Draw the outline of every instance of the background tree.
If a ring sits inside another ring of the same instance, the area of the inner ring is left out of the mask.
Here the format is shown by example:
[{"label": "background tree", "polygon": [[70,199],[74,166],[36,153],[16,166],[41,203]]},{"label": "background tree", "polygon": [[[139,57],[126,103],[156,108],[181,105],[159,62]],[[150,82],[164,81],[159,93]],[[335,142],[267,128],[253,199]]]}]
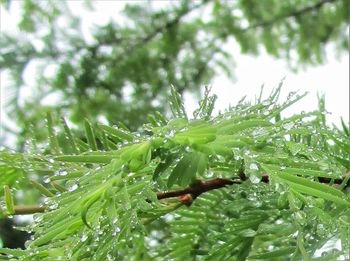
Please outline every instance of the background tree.
[{"label": "background tree", "polygon": [[[82,127],[82,119],[87,117],[93,121],[102,116],[111,124],[118,124],[121,120],[129,129],[136,130],[145,120],[147,115],[156,111],[165,112],[166,95],[172,83],[181,94],[185,91],[199,93],[199,87],[208,84],[215,74],[223,70],[230,76],[233,72],[230,63],[232,56],[224,46],[230,39],[234,39],[241,47],[241,52],[258,55],[263,47],[270,55],[287,60],[293,70],[302,64],[316,64],[324,62],[326,55],[324,49],[327,43],[332,43],[339,52],[347,51],[349,40],[345,30],[349,20],[349,2],[345,0],[283,1],[272,0],[258,1],[220,1],[216,0],[190,1],[173,1],[163,8],[156,8],[152,1],[148,1],[126,4],[123,12],[125,23],[121,24],[113,20],[104,25],[97,25],[91,32],[92,41],[85,38],[80,27],[80,18],[74,15],[65,1],[43,1],[25,0],[20,3],[22,7],[22,16],[18,26],[22,34],[3,33],[0,42],[1,53],[0,68],[10,73],[12,77],[12,96],[7,98],[7,111],[20,127],[20,131],[16,133],[20,146],[33,132],[39,142],[45,136],[41,119],[48,110],[57,111],[68,117],[70,122]],[[19,104],[20,90],[24,85],[23,74],[28,67],[35,68],[35,95],[23,104]],[[39,106],[42,100],[52,93],[61,98],[56,104],[48,107]],[[86,2],[93,9],[94,2]]]}]

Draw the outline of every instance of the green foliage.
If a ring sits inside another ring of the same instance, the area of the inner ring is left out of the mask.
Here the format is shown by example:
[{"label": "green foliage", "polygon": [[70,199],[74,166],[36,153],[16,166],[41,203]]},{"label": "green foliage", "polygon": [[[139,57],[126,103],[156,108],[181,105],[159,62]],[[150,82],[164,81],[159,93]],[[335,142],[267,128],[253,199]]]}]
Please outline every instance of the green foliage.
[{"label": "green foliage", "polygon": [[[48,111],[38,105],[49,96],[54,94],[61,99],[54,105],[50,105],[53,111],[59,110],[69,121],[79,127],[79,135],[83,135],[84,118],[94,119],[103,116],[110,126],[122,122],[133,131],[143,124],[149,114],[153,115],[156,111],[165,112],[166,96],[170,85],[174,85],[181,95],[185,90],[199,94],[199,87],[209,83],[217,73],[223,71],[232,77],[232,54],[223,48],[230,39],[234,39],[239,44],[242,53],[257,54],[263,49],[274,57],[286,59],[292,69],[296,69],[302,64],[319,64],[326,60],[325,46],[329,43],[333,44],[339,52],[347,51],[349,42],[347,31],[349,16],[349,2],[345,0],[290,0],[286,1],[272,0],[259,1],[255,0],[226,1],[214,0],[190,1],[169,1],[169,5],[157,9],[151,2],[130,2],[123,7],[123,24],[114,20],[102,25],[94,25],[87,36],[83,34],[80,27],[82,23],[81,17],[75,16],[68,6],[66,1],[48,1],[26,0],[20,2],[21,16],[18,26],[20,33],[16,35],[3,32],[0,42],[1,53],[0,68],[8,72],[13,81],[9,87],[6,110],[11,117],[17,120],[19,144],[31,136],[29,128],[35,133],[39,141],[43,141],[42,115]],[[34,96],[24,102],[20,100],[20,91],[26,84],[22,76],[28,70],[32,70],[36,81]],[[11,10],[11,1],[1,1]],[[86,1],[89,8],[94,9],[94,2]],[[203,101],[203,106],[209,105],[213,101]]]},{"label": "green foliage", "polygon": [[[177,93],[172,91],[171,99],[173,115],[169,120],[158,113],[136,133],[113,126],[85,123],[86,138],[76,137],[62,120],[57,134],[50,119],[48,123],[49,150],[19,153],[1,151],[1,166],[20,169],[15,175],[27,180],[44,170],[47,176],[44,181],[33,181],[34,186],[45,196],[46,213],[36,214],[34,223],[31,228],[35,233],[26,250],[0,250],[14,260],[168,260],[334,260],[340,257],[348,258],[349,219],[348,172],[350,157],[349,129],[344,123],[341,129],[328,127],[325,121],[319,121],[325,111],[321,99],[318,111],[283,117],[283,111],[304,96],[292,92],[284,103],[277,103],[281,85],[265,99],[260,96],[255,103],[242,101],[215,117],[210,116],[215,98],[207,92],[194,114],[196,119],[188,119],[183,109],[182,102]],[[199,179],[206,180],[213,178],[225,178],[236,182],[229,186],[204,192],[189,207],[175,199],[169,198],[159,199],[156,192],[181,189]],[[8,211],[13,213],[14,204],[8,188],[17,185],[17,190],[26,189],[25,182],[19,187],[8,174],[7,180],[2,180],[2,184],[6,184],[5,197]],[[340,240],[342,248],[325,250],[323,257],[315,258],[314,253],[330,240]],[[68,136],[66,141],[59,138],[62,132]],[[67,149],[67,140],[72,147]],[[269,181],[264,180],[268,174]]]}]

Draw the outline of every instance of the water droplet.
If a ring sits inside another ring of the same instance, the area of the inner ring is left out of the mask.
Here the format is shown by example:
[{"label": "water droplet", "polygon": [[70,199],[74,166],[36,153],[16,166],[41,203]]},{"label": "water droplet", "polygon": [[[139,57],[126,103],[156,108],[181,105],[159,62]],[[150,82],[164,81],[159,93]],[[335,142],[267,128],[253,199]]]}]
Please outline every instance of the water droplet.
[{"label": "water droplet", "polygon": [[74,185],[70,186],[68,190],[71,191],[73,191],[77,189],[78,187],[78,185],[76,184],[72,184]]},{"label": "water droplet", "polygon": [[82,242],[85,242],[87,240],[88,236],[89,235],[83,234],[80,239],[81,239]]},{"label": "water droplet", "polygon": [[327,141],[328,145],[332,146],[335,145],[334,141],[329,139]]},{"label": "water droplet", "polygon": [[52,209],[57,209],[58,205],[58,202],[50,202],[50,204],[48,206],[49,209],[54,210]]},{"label": "water droplet", "polygon": [[208,171],[206,176],[209,178],[213,177],[214,175],[214,173],[213,172],[209,170],[210,171]]},{"label": "water droplet", "polygon": [[120,230],[120,229],[117,225],[112,232],[112,236],[114,236],[121,231]]},{"label": "water droplet", "polygon": [[260,182],[261,178],[256,175],[251,175],[250,174],[249,179],[253,184],[256,184]]},{"label": "water droplet", "polygon": [[252,162],[251,164],[250,162],[249,169],[252,170],[258,170],[258,165],[256,163]]},{"label": "water droplet", "polygon": [[60,176],[64,176],[68,174],[68,172],[64,170],[62,171],[60,171],[59,174]]},{"label": "water droplet", "polygon": [[51,180],[49,176],[44,176],[43,180],[45,184],[46,183],[49,183]]},{"label": "water droplet", "polygon": [[42,221],[42,214],[35,214],[34,216],[33,214],[33,218],[34,222],[38,222]]}]

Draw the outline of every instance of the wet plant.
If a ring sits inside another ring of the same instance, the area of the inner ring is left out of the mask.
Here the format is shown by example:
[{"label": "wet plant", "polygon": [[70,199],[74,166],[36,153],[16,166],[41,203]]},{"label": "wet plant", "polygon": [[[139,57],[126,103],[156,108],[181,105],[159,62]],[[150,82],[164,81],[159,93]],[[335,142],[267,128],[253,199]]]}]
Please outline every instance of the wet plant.
[{"label": "wet plant", "polygon": [[[43,148],[31,141],[26,152],[18,153],[4,149],[0,152],[4,201],[2,215],[18,215],[34,213],[34,222],[29,228],[33,233],[24,250],[1,248],[0,252],[8,259],[15,260],[333,260],[349,258],[349,241],[350,231],[349,206],[350,130],[343,120],[340,128],[327,125],[325,118],[324,98],[320,97],[318,110],[283,117],[284,110],[303,98],[305,94],[291,93],[286,101],[278,102],[281,85],[266,97],[262,92],[253,103],[243,99],[233,106],[215,116],[211,116],[216,98],[207,90],[192,118],[186,113],[180,96],[173,87],[169,101],[173,114],[170,119],[159,113],[149,115],[149,122],[136,132],[131,132],[122,124],[115,126],[92,124],[86,119],[84,126],[86,138],[76,137],[63,118],[51,112],[47,115],[48,145]],[[34,188],[42,196],[42,203],[31,205],[17,205],[19,196]]]}]

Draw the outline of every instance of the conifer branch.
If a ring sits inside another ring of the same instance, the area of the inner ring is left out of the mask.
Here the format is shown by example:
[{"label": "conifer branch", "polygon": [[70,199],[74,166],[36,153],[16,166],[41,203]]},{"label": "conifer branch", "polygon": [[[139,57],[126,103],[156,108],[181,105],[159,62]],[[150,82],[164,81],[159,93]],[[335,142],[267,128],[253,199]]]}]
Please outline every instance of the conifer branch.
[{"label": "conifer branch", "polygon": [[180,196],[187,194],[191,194],[193,198],[194,199],[200,195],[201,194],[210,190],[221,188],[226,186],[227,185],[239,184],[242,182],[240,181],[234,181],[230,179],[218,178],[214,178],[216,179],[202,180],[197,180],[191,184],[187,187],[186,188],[172,191],[164,192],[157,192],[157,197],[159,200],[162,199]]},{"label": "conifer branch", "polygon": [[249,26],[244,29],[242,29],[242,31],[246,31],[252,29],[254,29],[260,27],[265,27],[273,25],[275,22],[281,20],[289,18],[296,18],[313,11],[318,11],[323,6],[327,3],[331,3],[336,1],[338,0],[322,0],[312,5],[310,5],[305,7],[298,10],[294,10],[287,14],[284,14],[276,17],[272,19],[255,24]]},{"label": "conifer branch", "polygon": [[124,54],[118,58],[122,59],[133,53],[135,50],[141,46],[143,46],[154,39],[157,36],[169,30],[175,26],[180,23],[181,19],[182,19],[189,14],[195,10],[205,5],[212,0],[204,0],[190,7],[188,6],[183,7],[174,18],[169,20],[162,25],[157,27],[152,31],[148,34],[138,39],[134,40],[126,38],[115,39],[115,41],[99,42],[97,45],[90,47],[94,54],[98,48],[104,45],[112,45],[117,43],[120,44],[126,42],[126,43],[135,42],[129,46]]},{"label": "conifer branch", "polygon": [[[156,192],[158,200],[175,197],[177,197],[180,202],[188,206],[190,206],[195,199],[203,193],[211,190],[216,189],[222,188],[228,185],[239,184],[248,179],[243,170],[241,170],[237,173],[240,180],[227,179],[223,178],[217,178],[205,180],[197,180],[191,184],[187,187],[182,189],[165,192]],[[318,177],[318,182],[326,184],[338,186],[342,185],[342,188],[350,187],[350,179],[346,179],[350,174],[350,169],[343,174],[342,178],[334,179],[329,178],[325,177]],[[262,173],[261,183],[269,183],[269,177],[268,173]]]},{"label": "conifer branch", "polygon": [[241,184],[241,181],[234,180],[221,178],[213,178],[215,179],[203,180],[196,180],[186,188],[172,191],[164,192],[156,192],[158,200],[174,197],[178,197],[179,201],[185,205],[190,206],[195,199],[203,193],[214,189],[218,189],[230,185],[237,184]]},{"label": "conifer branch", "polygon": [[[239,180],[230,179],[224,178],[217,178],[205,180],[196,180],[191,184],[185,188],[171,191],[161,192],[156,193],[158,201],[159,200],[165,199],[169,198],[178,197],[178,200],[185,205],[190,206],[195,199],[202,194],[208,191],[225,187],[229,185],[237,184],[241,184],[248,179],[243,170],[240,170],[238,173]],[[350,179],[346,177],[350,177],[350,168],[342,176],[342,178],[334,179],[329,178],[325,177],[318,177],[318,182],[326,184],[338,186],[342,185],[343,188],[347,188],[350,187]],[[13,215],[24,215],[28,214],[41,213],[46,210],[46,206],[34,205],[19,205],[14,207],[14,211]],[[261,183],[269,183],[269,177],[268,173],[262,173]]]}]

